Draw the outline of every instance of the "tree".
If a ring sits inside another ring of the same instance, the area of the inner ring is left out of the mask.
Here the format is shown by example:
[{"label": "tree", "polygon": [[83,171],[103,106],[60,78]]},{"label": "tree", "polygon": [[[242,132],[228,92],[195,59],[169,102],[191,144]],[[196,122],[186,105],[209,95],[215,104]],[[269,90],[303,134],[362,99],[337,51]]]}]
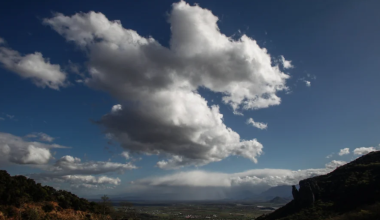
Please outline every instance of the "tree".
[{"label": "tree", "polygon": [[102,200],[100,204],[102,208],[103,214],[104,215],[109,214],[111,210],[112,204],[108,196],[106,195],[105,195],[101,197],[101,201]]}]

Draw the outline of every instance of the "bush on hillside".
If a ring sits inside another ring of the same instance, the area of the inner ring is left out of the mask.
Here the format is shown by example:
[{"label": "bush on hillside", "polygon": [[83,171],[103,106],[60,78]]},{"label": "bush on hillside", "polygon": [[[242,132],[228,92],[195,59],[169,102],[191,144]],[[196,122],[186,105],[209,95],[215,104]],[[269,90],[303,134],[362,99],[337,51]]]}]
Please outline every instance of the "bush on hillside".
[{"label": "bush on hillside", "polygon": [[45,210],[43,211],[48,213],[54,210],[54,205],[49,202],[47,203],[43,206],[42,205],[42,209]]}]

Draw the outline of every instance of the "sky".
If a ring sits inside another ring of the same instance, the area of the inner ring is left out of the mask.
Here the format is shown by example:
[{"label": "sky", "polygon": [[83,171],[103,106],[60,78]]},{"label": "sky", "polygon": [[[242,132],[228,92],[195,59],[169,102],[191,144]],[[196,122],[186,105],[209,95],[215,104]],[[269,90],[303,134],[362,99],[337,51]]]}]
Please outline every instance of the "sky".
[{"label": "sky", "polygon": [[34,2],[17,0],[4,3],[0,10],[0,66],[0,169],[5,169],[12,175],[24,175],[44,184],[71,191],[85,197],[97,196],[102,194],[147,199],[223,199],[248,191],[258,193],[275,186],[297,184],[299,180],[328,172],[368,152],[379,150],[380,113],[379,58],[380,16],[377,11],[380,2],[374,0],[358,1],[281,1],[215,1],[76,1]]}]

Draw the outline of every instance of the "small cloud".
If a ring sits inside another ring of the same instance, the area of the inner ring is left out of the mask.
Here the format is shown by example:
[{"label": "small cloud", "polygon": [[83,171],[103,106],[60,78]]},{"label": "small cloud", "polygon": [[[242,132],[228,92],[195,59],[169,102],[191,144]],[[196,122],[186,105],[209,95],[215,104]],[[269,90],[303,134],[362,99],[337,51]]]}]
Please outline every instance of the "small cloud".
[{"label": "small cloud", "polygon": [[[61,71],[60,65],[55,64],[51,64],[49,59],[45,57],[39,52],[31,53],[33,54],[22,55],[17,51],[12,49],[5,46],[0,46],[0,63],[2,63],[3,68],[7,69],[25,79],[29,79],[37,86],[43,88],[48,87],[52,89],[59,90],[58,88],[67,86],[66,78],[66,73]],[[2,43],[0,45],[4,43],[4,39],[1,39]]]},{"label": "small cloud", "polygon": [[285,57],[281,55],[281,62],[284,68],[285,69],[294,68],[294,66],[290,63],[292,62],[287,60],[284,58]]},{"label": "small cloud", "polygon": [[5,44],[6,43],[4,39],[2,38],[0,38],[0,44]]},{"label": "small cloud", "polygon": [[127,159],[130,159],[130,157],[129,153],[126,151],[125,151],[121,153],[121,157],[122,155],[125,159],[129,160]]},{"label": "small cloud", "polygon": [[311,80],[316,80],[316,76],[312,74],[308,73],[307,72],[306,77],[302,77],[297,80],[297,81],[301,81],[304,82],[307,87],[310,87],[311,85]]},{"label": "small cloud", "polygon": [[0,121],[5,120],[4,118],[0,117]]},{"label": "small cloud", "polygon": [[265,129],[267,129],[268,125],[264,123],[260,122],[256,122],[251,118],[249,118],[246,123],[248,124],[252,124],[251,125],[262,130]]},{"label": "small cloud", "polygon": [[234,115],[244,116],[244,114],[242,112],[235,110],[233,112]]},{"label": "small cloud", "polygon": [[83,83],[84,81],[81,79],[77,79],[79,80],[75,80],[75,82],[79,83]]},{"label": "small cloud", "polygon": [[331,158],[334,154],[335,153],[332,153],[326,156],[327,159]]},{"label": "small cloud", "polygon": [[347,162],[343,161],[338,161],[334,160],[330,162],[326,164],[325,163],[325,167],[328,169],[334,169],[341,166],[345,165]]},{"label": "small cloud", "polygon": [[355,154],[353,155],[363,155],[374,151],[378,151],[377,150],[375,147],[361,147],[354,149],[353,153]]},{"label": "small cloud", "polygon": [[297,80],[298,81],[303,81],[301,82],[305,83],[306,86],[309,87],[311,86],[311,81],[310,80],[306,80],[305,77],[302,77]]},{"label": "small cloud", "polygon": [[350,152],[349,148],[343,148],[345,149],[341,149],[339,153],[338,152],[339,156],[341,156],[346,155],[350,153]]}]

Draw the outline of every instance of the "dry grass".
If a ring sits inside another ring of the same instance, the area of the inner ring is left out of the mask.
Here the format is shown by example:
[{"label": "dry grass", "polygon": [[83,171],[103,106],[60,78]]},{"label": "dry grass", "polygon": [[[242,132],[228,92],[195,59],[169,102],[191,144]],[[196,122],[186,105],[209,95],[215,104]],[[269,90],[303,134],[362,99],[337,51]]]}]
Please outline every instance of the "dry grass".
[{"label": "dry grass", "polygon": [[[34,213],[33,217],[28,217],[28,219],[35,220],[91,220],[111,220],[111,216],[104,216],[82,211],[76,211],[72,209],[64,209],[60,208],[57,202],[49,202],[54,206],[54,210],[49,213],[44,212],[42,208],[43,203],[38,204],[32,203],[34,204],[25,204],[20,208],[14,208],[15,212],[18,213],[16,216],[10,217],[6,217],[6,213],[0,212],[0,220],[23,220],[22,216],[28,213]],[[92,218],[87,218],[89,214]]]}]

